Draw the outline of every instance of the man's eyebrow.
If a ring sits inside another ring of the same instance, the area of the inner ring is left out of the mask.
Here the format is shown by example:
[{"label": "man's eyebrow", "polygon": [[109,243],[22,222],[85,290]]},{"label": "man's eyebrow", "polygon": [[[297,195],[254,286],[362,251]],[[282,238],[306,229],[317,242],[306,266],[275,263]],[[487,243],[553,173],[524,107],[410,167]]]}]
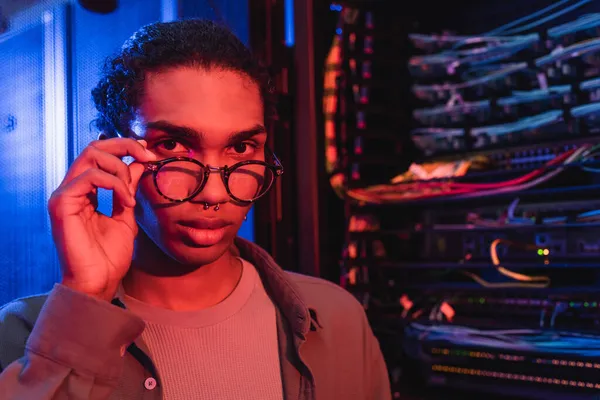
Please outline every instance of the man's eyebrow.
[{"label": "man's eyebrow", "polygon": [[145,129],[152,129],[159,130],[171,136],[181,138],[194,139],[200,141],[205,135],[204,133],[188,127],[175,125],[166,121],[159,121],[149,122],[145,124]]},{"label": "man's eyebrow", "polygon": [[[207,135],[190,127],[180,126],[162,120],[160,121],[149,122],[145,124],[145,129],[153,129],[161,131],[173,137],[184,138],[200,141]],[[266,133],[266,129],[262,124],[257,124],[250,128],[230,134],[227,141],[228,145],[234,145],[251,138],[257,135]]]},{"label": "man's eyebrow", "polygon": [[263,125],[257,124],[251,128],[241,131],[232,133],[228,139],[228,145],[234,145],[260,134],[266,134],[266,130]]}]

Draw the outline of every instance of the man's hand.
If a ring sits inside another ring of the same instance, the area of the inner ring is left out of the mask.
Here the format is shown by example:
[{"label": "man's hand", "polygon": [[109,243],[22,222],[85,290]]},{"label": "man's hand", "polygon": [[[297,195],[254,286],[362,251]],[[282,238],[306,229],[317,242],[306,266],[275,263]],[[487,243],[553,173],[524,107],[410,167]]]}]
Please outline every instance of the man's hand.
[{"label": "man's hand", "polygon": [[[143,163],[156,160],[155,156],[147,150],[145,142],[126,138],[114,138],[92,142],[73,163],[61,184],[49,200],[48,207],[52,228],[52,233],[61,264],[63,278],[61,283],[77,291],[109,301],[113,298],[120,282],[129,269],[133,253],[134,240],[138,230],[134,215],[135,195],[139,181],[145,169]],[[113,210],[111,218],[97,211],[97,194],[98,188],[113,190]],[[126,156],[132,157],[137,161],[128,166],[120,159]]]}]

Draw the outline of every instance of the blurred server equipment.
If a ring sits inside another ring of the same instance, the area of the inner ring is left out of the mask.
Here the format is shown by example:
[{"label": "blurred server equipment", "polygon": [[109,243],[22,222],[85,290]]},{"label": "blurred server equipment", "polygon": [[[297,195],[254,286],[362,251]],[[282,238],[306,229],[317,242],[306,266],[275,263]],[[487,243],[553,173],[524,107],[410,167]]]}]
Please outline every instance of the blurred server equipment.
[{"label": "blurred server equipment", "polygon": [[[435,21],[437,32],[405,32],[404,36],[389,26],[378,32],[393,8],[392,2],[347,1],[339,5],[340,23],[329,54],[324,103],[327,158],[332,185],[345,203],[347,230],[341,260],[341,283],[363,303],[384,349],[396,397],[415,392],[418,399],[461,398],[476,396],[535,399],[592,399],[600,395],[600,384],[595,369],[600,367],[600,311],[594,294],[600,284],[600,243],[598,236],[600,181],[600,113],[598,71],[600,64],[600,5],[589,0],[548,2],[528,15],[513,15],[513,21],[477,35],[448,31],[445,26],[460,15],[459,11]],[[469,12],[482,14],[512,7],[505,2],[481,5],[470,2]],[[375,99],[391,104],[385,94],[394,99],[399,93],[405,107],[388,110]],[[394,138],[375,151],[368,141],[387,135]],[[403,68],[393,64],[410,51]],[[418,20],[428,14],[417,10],[411,13]],[[383,47],[381,37],[397,39]],[[387,65],[397,73],[388,74]]]}]

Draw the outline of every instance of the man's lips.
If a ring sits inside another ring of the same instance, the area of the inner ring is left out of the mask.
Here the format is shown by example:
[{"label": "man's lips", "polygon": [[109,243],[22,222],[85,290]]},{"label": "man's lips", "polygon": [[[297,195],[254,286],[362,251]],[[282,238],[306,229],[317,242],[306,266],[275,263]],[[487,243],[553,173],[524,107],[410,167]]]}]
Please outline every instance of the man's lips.
[{"label": "man's lips", "polygon": [[232,223],[222,219],[210,218],[201,218],[192,220],[178,222],[180,230],[186,239],[185,241],[195,247],[209,247],[220,243],[226,235],[227,227],[232,225]]},{"label": "man's lips", "polygon": [[198,219],[183,221],[179,221],[178,223],[183,226],[189,228],[205,230],[214,230],[223,228],[233,224],[228,221],[222,219],[214,218],[198,218]]}]

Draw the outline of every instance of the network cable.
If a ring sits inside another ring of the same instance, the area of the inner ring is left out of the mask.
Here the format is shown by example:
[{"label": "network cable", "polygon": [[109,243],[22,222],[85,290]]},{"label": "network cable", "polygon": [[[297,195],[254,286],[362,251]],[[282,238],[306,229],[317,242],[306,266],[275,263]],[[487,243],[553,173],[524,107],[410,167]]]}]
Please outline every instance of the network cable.
[{"label": "network cable", "polygon": [[466,117],[473,117],[474,120],[483,122],[490,117],[490,100],[482,100],[469,102],[465,101],[449,102],[445,105],[435,107],[418,109],[413,111],[413,116],[420,124],[428,126],[442,126],[464,122]]},{"label": "network cable", "polygon": [[477,43],[487,45],[478,47],[461,50],[446,51],[441,53],[411,57],[409,61],[409,68],[413,76],[431,77],[436,76],[454,75],[460,66],[473,66],[484,65],[501,60],[509,59],[524,49],[529,48],[538,43],[540,39],[538,34],[530,34],[528,35],[509,37],[490,37],[468,38],[463,40],[464,44],[472,46]]},{"label": "network cable", "polygon": [[581,92],[587,92],[588,96],[588,100],[592,102],[600,101],[600,78],[596,78],[584,81],[579,85]]},{"label": "network cable", "polygon": [[535,221],[529,218],[521,218],[515,217],[515,211],[519,203],[520,199],[516,197],[511,203],[507,209],[507,218],[506,218],[508,223],[516,223],[520,224],[527,223],[534,223]]},{"label": "network cable", "polygon": [[[442,48],[452,45],[459,46],[473,37],[474,36],[448,35],[436,35],[410,34],[409,37],[418,48],[425,49],[430,49],[434,46],[444,42],[447,45],[442,45]],[[487,32],[480,35],[480,37],[487,37],[492,36],[505,35],[508,30],[526,22],[530,20],[535,19],[546,13],[571,2],[573,0],[560,0],[540,10]],[[576,8],[590,1],[587,0],[575,5]],[[551,14],[550,20],[556,18],[555,14]],[[573,8],[569,8],[566,12],[570,12]],[[557,16],[562,15],[562,11]]]},{"label": "network cable", "polygon": [[495,239],[490,246],[490,257],[494,266],[501,274],[518,281],[525,282],[533,287],[538,287],[542,288],[550,286],[550,278],[547,276],[531,276],[514,272],[502,267],[497,250],[498,245],[502,243],[514,247],[518,247],[525,250],[537,251],[541,248],[538,245],[518,243],[504,239]]},{"label": "network cable", "polygon": [[535,33],[526,35],[505,37],[472,37],[467,39],[462,43],[455,45],[455,49],[459,49],[461,44],[472,46],[477,43],[485,43],[492,42],[491,46],[480,48],[477,47],[464,50],[455,50],[459,58],[454,65],[449,66],[455,69],[461,65],[475,66],[510,58],[523,50],[531,47],[539,42],[540,38],[538,34]]},{"label": "network cable", "polygon": [[[377,204],[389,202],[415,201],[443,197],[463,198],[479,197],[525,190],[545,182],[562,172],[565,168],[576,160],[580,160],[583,153],[591,147],[584,145],[577,149],[570,150],[556,157],[543,166],[521,177],[502,182],[490,183],[430,182],[416,182],[412,184],[403,183],[396,185],[377,185],[360,189],[349,189],[347,193],[354,200]],[[545,173],[548,168],[557,166],[555,169]]]},{"label": "network cable", "polygon": [[593,14],[587,14],[580,17],[576,20],[557,26],[548,30],[548,36],[554,39],[577,32],[593,28],[600,26],[600,13],[595,13]]},{"label": "network cable", "polygon": [[469,102],[457,102],[431,108],[427,108],[417,109],[413,111],[413,117],[422,124],[431,126],[440,125],[444,125],[455,122],[461,122],[465,116],[482,115],[488,116],[490,112],[490,100],[481,100],[483,101]]},{"label": "network cable", "polygon": [[[501,143],[511,137],[527,138],[531,131],[537,136],[556,136],[557,131],[567,129],[563,107],[575,101],[570,85],[562,85],[532,91],[515,91],[512,96],[500,98],[497,103],[507,115],[526,115],[532,113],[534,108],[546,110],[538,114],[527,116],[515,121],[472,128],[469,135],[475,140],[472,145],[475,149]],[[428,156],[440,151],[457,150],[465,150],[464,129],[456,127],[439,127],[443,126],[453,126],[455,122],[459,122],[467,116],[472,116],[471,120],[482,120],[497,113],[492,110],[488,100],[477,102],[466,102],[455,105],[418,109],[414,111],[413,116],[426,127],[415,128],[411,132],[411,137],[416,146]],[[600,101],[571,108],[568,112],[570,116],[584,121],[583,126],[590,130],[596,129],[600,115]],[[594,88],[600,84],[600,80],[589,80],[583,88]]]},{"label": "network cable", "polygon": [[540,288],[546,288],[550,284],[542,283],[537,283],[515,282],[490,282],[471,272],[467,271],[459,271],[464,275],[472,279],[477,283],[483,287],[491,289],[498,289],[521,288],[533,288],[531,289]]},{"label": "network cable", "polygon": [[[472,80],[485,77],[498,71],[511,67],[514,63],[504,62],[506,63],[483,63],[475,65],[471,65],[461,73],[460,77],[463,83],[467,83]],[[528,69],[523,72],[528,73],[531,76],[535,76],[535,71]]]},{"label": "network cable", "polygon": [[[540,129],[548,130],[551,134],[555,127],[564,122],[562,110],[549,110],[539,114],[522,118],[514,122],[471,128],[470,136],[474,139],[473,148],[479,148],[503,142],[510,135],[519,135],[526,138],[529,132],[536,132],[536,136],[540,134]],[[427,156],[440,151],[455,149],[461,149],[464,140],[462,136],[464,132],[461,128],[444,128],[429,127],[425,128],[416,128],[411,131],[411,137],[417,147],[424,151]],[[419,119],[424,122],[432,122],[433,118],[441,119],[441,117],[434,117],[430,115],[444,115],[441,107],[434,110],[426,109],[418,110]],[[515,96],[502,101],[505,108],[510,104],[525,104],[527,97],[522,98]],[[485,105],[482,104],[479,110],[473,111],[489,116],[489,112],[485,114]],[[455,109],[450,107],[448,114]],[[528,98],[533,101],[533,95]],[[467,105],[465,110],[470,111]],[[540,93],[537,98],[542,98]]]},{"label": "network cable", "polygon": [[[520,51],[538,43],[540,38],[536,32],[528,35],[516,36],[490,36],[466,37],[455,43],[452,50],[447,50],[442,53],[412,57],[409,63],[409,68],[414,76],[438,76],[453,75],[460,66],[467,65],[471,67],[462,73],[467,78],[476,73],[476,78],[459,83],[448,83],[435,85],[413,85],[413,91],[418,98],[430,101],[447,100],[452,93],[483,84],[488,84],[509,74],[528,71],[527,64],[518,66],[519,63],[512,63],[505,67],[501,65],[487,66],[493,62],[509,59]],[[558,47],[550,53],[535,59],[534,64],[538,68],[574,57],[583,57],[600,52],[600,39],[587,39],[564,48]],[[600,15],[594,14],[582,18],[569,24],[564,24],[554,28],[551,31],[554,36],[577,30],[581,30],[600,25]],[[583,0],[518,30],[536,26],[547,20],[552,20],[585,4],[590,0]],[[487,47],[463,50],[458,50],[462,45],[485,44]],[[545,88],[547,78],[541,75],[537,75],[538,84],[541,88]],[[517,33],[508,30],[505,35]],[[534,76],[536,71],[529,70]]]},{"label": "network cable", "polygon": [[[416,97],[422,100],[433,102],[437,100],[448,100],[452,94],[457,93],[461,94],[464,90],[482,85],[484,88],[492,83],[516,73],[523,73],[530,71],[533,77],[535,75],[540,88],[546,89],[546,79],[532,73],[527,63],[521,63],[513,63],[483,68],[481,71],[486,72],[484,75],[475,77],[464,82],[426,85],[416,84],[412,86],[412,90]],[[600,53],[600,38],[594,38],[581,41],[565,48],[558,48],[549,54],[540,57],[535,59],[534,63],[537,68],[546,67],[572,58],[589,56],[591,54]],[[480,92],[484,93],[485,89]]]},{"label": "network cable", "polygon": [[[560,0],[544,8],[494,29],[481,34],[478,38],[483,38],[493,36],[505,36],[510,34],[516,30],[520,32],[528,29],[532,29],[546,22],[548,22],[574,10],[590,2],[592,0],[584,0],[547,16],[540,18],[543,15],[555,9],[572,2],[572,0]],[[431,50],[440,48],[459,47],[469,40],[474,36],[454,35],[438,35],[410,34],[409,37],[418,48],[426,50]],[[556,37],[572,32],[584,23],[593,24],[593,17],[588,17],[577,22],[577,26],[573,23],[564,24],[549,30],[549,36]],[[518,26],[532,20],[536,20],[523,27]]]},{"label": "network cable", "polygon": [[483,219],[476,213],[469,213],[468,218],[468,223],[478,226],[496,226],[519,225],[531,225],[538,224],[542,226],[556,224],[563,224],[573,220],[574,223],[591,222],[595,222],[600,220],[600,210],[596,209],[578,213],[574,215],[561,215],[539,218],[533,215],[529,217],[517,217],[515,213],[520,200],[517,196],[509,205],[505,213],[497,219],[493,220]]},{"label": "network cable", "polygon": [[577,157],[585,151],[587,147],[583,146],[577,150],[570,150],[554,158],[543,166],[520,177],[505,181],[490,183],[472,183],[450,182],[418,182],[418,185],[422,187],[429,187],[442,186],[446,188],[463,188],[483,190],[507,188],[519,185],[541,176],[547,168],[557,165],[563,165],[571,160],[577,159]]},{"label": "network cable", "polygon": [[[579,120],[583,121],[583,124],[588,130],[597,129],[598,120],[600,117],[600,102],[598,103],[593,103],[580,106],[571,109],[571,115],[575,118]],[[583,169],[589,172],[600,172],[600,170],[584,166]],[[596,157],[599,154],[595,154]]]},{"label": "network cable", "polygon": [[[552,5],[530,15],[491,31],[478,36],[431,35],[413,34],[409,36],[418,48],[429,48],[434,41],[444,41],[452,45],[451,49],[444,50],[441,53],[412,57],[409,63],[410,71],[416,76],[430,76],[453,75],[459,66],[464,65],[474,66],[510,58],[522,50],[538,44],[540,40],[539,34],[533,33],[515,36],[515,34],[527,31],[570,12],[586,4],[592,0],[582,0],[554,13],[542,18],[536,17],[570,2],[562,1]],[[598,16],[593,14],[575,21],[552,28],[548,32],[549,36],[555,38],[570,32],[586,29],[598,25]],[[508,29],[533,18],[538,18],[533,22],[518,28]],[[467,45],[472,46],[476,44],[483,44],[487,46],[460,50],[460,47]]]},{"label": "network cable", "polygon": [[480,345],[487,347],[496,347],[505,350],[548,352],[553,353],[576,351],[591,357],[600,355],[600,335],[561,331],[550,331],[539,329],[519,329],[485,330],[460,325],[442,324],[425,324],[417,322],[410,322],[407,327],[405,333],[422,341],[434,341],[439,342],[444,340],[457,345],[467,345],[471,346]]},{"label": "network cable", "polygon": [[[461,194],[460,198],[470,198],[487,196],[520,191],[530,189],[528,188],[534,187],[548,181],[565,170],[563,166],[547,173],[544,175],[525,183],[517,185],[498,188],[497,189],[478,191],[474,191],[467,193]],[[566,159],[565,164],[569,164],[575,160],[581,155],[585,148],[579,148]]]},{"label": "network cable", "polygon": [[588,221],[586,222],[596,221],[600,220],[600,210],[593,210],[586,212],[582,213],[577,216],[577,221]]},{"label": "network cable", "polygon": [[507,30],[514,27],[533,19],[537,18],[542,15],[554,9],[559,7],[572,1],[573,0],[560,0],[544,8],[533,13],[501,26],[483,34],[486,35],[492,35],[503,34]]},{"label": "network cable", "polygon": [[453,44],[465,40],[470,36],[464,36],[441,34],[442,35],[432,34],[421,34],[413,33],[409,34],[409,38],[412,42],[414,46],[420,49],[425,50],[430,52],[442,50],[450,48]]},{"label": "network cable", "polygon": [[498,125],[475,128],[471,130],[471,136],[475,139],[474,148],[478,148],[486,146],[490,144],[500,143],[507,134],[520,135],[525,138],[528,132],[537,131],[542,128],[552,129],[554,125],[564,122],[562,110],[550,110],[543,113],[521,119],[515,122]]},{"label": "network cable", "polygon": [[556,19],[561,16],[571,12],[584,5],[592,1],[593,0],[580,0],[579,2],[554,13],[545,17],[536,19],[535,21],[523,26],[507,30],[502,30],[503,35],[509,35],[516,34],[528,31],[533,29],[545,23]]},{"label": "network cable", "polygon": [[520,114],[517,109],[529,107],[541,107],[545,104],[553,101],[562,103],[571,101],[572,93],[572,89],[571,85],[559,85],[555,86],[551,86],[545,89],[536,89],[527,91],[517,90],[513,91],[511,96],[502,97],[497,100],[497,105],[503,109],[506,114]]},{"label": "network cable", "polygon": [[[527,250],[539,250],[538,246],[534,245],[518,243],[502,239],[495,239],[490,246],[490,253],[493,265],[499,273],[518,282],[489,282],[478,275],[469,271],[459,270],[460,273],[472,279],[483,287],[496,289],[503,288],[547,288],[550,284],[550,278],[546,276],[531,276],[514,272],[500,265],[500,261],[498,257],[497,250],[498,244],[503,243],[514,247],[518,247]],[[461,259],[461,264],[463,264]]]},{"label": "network cable", "polygon": [[482,92],[489,91],[491,84],[506,78],[507,76],[526,71],[529,68],[527,63],[519,63],[509,64],[484,76],[464,82],[455,84],[451,84],[415,85],[412,86],[412,90],[418,99],[432,101],[441,100],[445,101],[451,98],[453,94],[458,93],[464,98],[469,97],[462,94],[465,90],[480,86]]},{"label": "network cable", "polygon": [[575,57],[581,57],[589,53],[600,51],[600,38],[595,38],[593,39],[588,39],[574,44],[565,48],[559,48],[547,55],[534,60],[537,67],[541,67]]}]

